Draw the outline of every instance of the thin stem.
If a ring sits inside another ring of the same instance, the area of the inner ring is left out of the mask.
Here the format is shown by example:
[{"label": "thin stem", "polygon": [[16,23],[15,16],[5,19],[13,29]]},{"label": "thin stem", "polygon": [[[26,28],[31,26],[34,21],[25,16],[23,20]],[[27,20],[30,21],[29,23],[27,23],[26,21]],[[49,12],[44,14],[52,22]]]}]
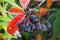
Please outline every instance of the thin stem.
[{"label": "thin stem", "polygon": [[42,5],[46,0],[43,0],[38,6],[38,7]]},{"label": "thin stem", "polygon": [[32,11],[43,4],[46,0],[44,0],[39,4],[37,5],[39,6],[37,6],[30,11],[31,12]]}]

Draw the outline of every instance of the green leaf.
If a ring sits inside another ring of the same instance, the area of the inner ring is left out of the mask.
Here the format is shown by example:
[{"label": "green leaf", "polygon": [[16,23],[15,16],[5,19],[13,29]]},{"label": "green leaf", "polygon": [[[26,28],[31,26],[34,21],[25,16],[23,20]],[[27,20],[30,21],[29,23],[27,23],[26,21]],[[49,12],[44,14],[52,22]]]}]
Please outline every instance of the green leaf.
[{"label": "green leaf", "polygon": [[0,32],[0,38],[15,38],[15,37],[9,34],[1,34]]},{"label": "green leaf", "polygon": [[7,9],[8,3],[5,3],[3,7],[5,9]]},{"label": "green leaf", "polygon": [[5,37],[3,33],[2,35],[0,32],[0,38]]},{"label": "green leaf", "polygon": [[10,18],[2,16],[0,16],[0,20],[2,21],[9,22],[10,20]]},{"label": "green leaf", "polygon": [[11,2],[11,3],[16,1],[14,0],[3,0],[6,2]]},{"label": "green leaf", "polygon": [[29,33],[27,32],[23,32],[23,37],[26,39],[24,40],[29,40]]},{"label": "green leaf", "polygon": [[24,9],[22,8],[14,2],[16,1],[14,0],[6,0],[4,1],[10,4],[14,7],[17,7],[21,9],[22,10]]},{"label": "green leaf", "polygon": [[34,12],[39,12],[39,9],[34,9]]},{"label": "green leaf", "polygon": [[56,17],[56,18],[53,29],[53,38],[52,36],[53,40],[58,40],[56,39],[58,35],[60,32],[60,10],[58,10]]},{"label": "green leaf", "polygon": [[2,27],[0,24],[0,29],[1,31]]},{"label": "green leaf", "polygon": [[13,16],[9,13],[8,12],[8,17],[11,18],[13,18]]},{"label": "green leaf", "polygon": [[0,0],[0,2],[3,2],[5,0]]},{"label": "green leaf", "polygon": [[0,26],[5,25],[7,25],[7,22],[0,22]]},{"label": "green leaf", "polygon": [[3,28],[5,30],[7,26],[7,22],[0,22],[0,30]]},{"label": "green leaf", "polygon": [[6,11],[0,4],[0,11],[4,17],[7,17]]},{"label": "green leaf", "polygon": [[15,37],[11,35],[6,33],[5,36],[7,38],[15,38]]}]

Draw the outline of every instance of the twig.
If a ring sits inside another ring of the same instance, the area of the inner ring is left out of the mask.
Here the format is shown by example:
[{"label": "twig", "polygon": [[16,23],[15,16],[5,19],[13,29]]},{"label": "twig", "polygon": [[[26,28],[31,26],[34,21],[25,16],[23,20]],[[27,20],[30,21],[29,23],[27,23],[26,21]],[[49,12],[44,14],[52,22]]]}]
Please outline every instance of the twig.
[{"label": "twig", "polygon": [[43,0],[38,6],[38,7],[42,5],[46,0]]},{"label": "twig", "polygon": [[42,5],[46,0],[43,0],[40,4],[31,10],[30,13],[32,11],[36,8]]}]

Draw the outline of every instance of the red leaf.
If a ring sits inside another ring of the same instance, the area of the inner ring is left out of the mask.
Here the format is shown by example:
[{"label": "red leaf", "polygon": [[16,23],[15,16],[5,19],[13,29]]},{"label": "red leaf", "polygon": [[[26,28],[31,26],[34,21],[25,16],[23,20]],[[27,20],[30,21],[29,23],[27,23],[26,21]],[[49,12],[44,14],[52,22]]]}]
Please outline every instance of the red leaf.
[{"label": "red leaf", "polygon": [[9,26],[15,25],[17,21],[21,20],[21,16],[19,15],[17,16],[16,16],[10,21]]},{"label": "red leaf", "polygon": [[8,26],[7,28],[7,32],[10,34],[14,34],[18,28],[15,24],[14,26]]},{"label": "red leaf", "polygon": [[23,8],[24,8],[25,10],[28,5],[30,1],[31,0],[20,0],[20,3]]},{"label": "red leaf", "polygon": [[18,28],[16,24],[18,21],[22,22],[24,17],[22,14],[22,16],[18,15],[19,16],[15,16],[9,23],[7,28],[7,32],[10,34],[11,34],[15,33]]},{"label": "red leaf", "polygon": [[19,8],[15,7],[11,8],[9,9],[11,10],[9,10],[11,14],[23,15],[24,15],[24,11]]}]

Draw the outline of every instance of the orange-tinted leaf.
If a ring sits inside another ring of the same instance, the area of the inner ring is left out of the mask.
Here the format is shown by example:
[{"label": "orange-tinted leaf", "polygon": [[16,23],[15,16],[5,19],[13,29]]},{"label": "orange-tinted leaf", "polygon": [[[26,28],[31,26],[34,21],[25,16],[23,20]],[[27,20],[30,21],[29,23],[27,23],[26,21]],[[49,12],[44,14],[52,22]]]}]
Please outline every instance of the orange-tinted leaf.
[{"label": "orange-tinted leaf", "polygon": [[9,8],[11,9],[9,10],[11,14],[23,15],[24,15],[24,11],[19,8],[15,7],[11,7],[13,8]]},{"label": "orange-tinted leaf", "polygon": [[41,35],[37,35],[37,36],[36,40],[42,40],[42,39]]},{"label": "orange-tinted leaf", "polygon": [[0,38],[0,40],[5,40],[2,38]]},{"label": "orange-tinted leaf", "polygon": [[41,16],[40,12],[36,12],[35,14],[37,17]]},{"label": "orange-tinted leaf", "polygon": [[49,8],[51,7],[52,1],[53,0],[47,0],[46,6]]},{"label": "orange-tinted leaf", "polygon": [[26,9],[30,1],[31,0],[20,0],[20,3],[23,8]]},{"label": "orange-tinted leaf", "polygon": [[40,8],[41,16],[44,16],[47,12],[47,8],[40,7],[42,8]]},{"label": "orange-tinted leaf", "polygon": [[13,34],[17,31],[18,27],[15,25],[13,26],[9,26],[7,27],[7,31],[9,34]]}]

